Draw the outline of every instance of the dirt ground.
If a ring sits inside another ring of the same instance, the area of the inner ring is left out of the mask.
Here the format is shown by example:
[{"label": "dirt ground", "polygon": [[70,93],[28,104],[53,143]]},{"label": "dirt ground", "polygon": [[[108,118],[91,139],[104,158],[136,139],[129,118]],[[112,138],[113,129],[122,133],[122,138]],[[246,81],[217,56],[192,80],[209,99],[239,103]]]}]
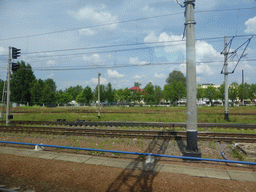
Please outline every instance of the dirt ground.
[{"label": "dirt ground", "polygon": [[196,177],[180,174],[132,170],[128,170],[117,168],[83,164],[34,158],[28,157],[20,157],[13,155],[0,155],[0,184],[4,184],[8,187],[20,187],[21,191],[30,189],[39,192],[48,191],[86,191],[152,191],[157,191],[161,192],[166,191],[217,191],[234,192],[255,191],[256,187],[256,182],[245,182]]},{"label": "dirt ground", "polygon": [[[247,182],[224,180],[208,178],[203,178],[180,174],[132,170],[67,162],[16,156],[12,155],[4,155],[0,154],[0,185],[6,185],[8,188],[13,187],[20,187],[21,191],[28,190],[35,190],[36,192],[47,191],[119,191],[205,191],[233,191],[241,192],[248,191],[256,191],[256,182]],[[55,145],[116,150],[175,155],[182,156],[181,147],[187,144],[181,141],[167,140],[157,140],[114,138],[81,137],[79,136],[59,136],[36,134],[19,134],[1,133],[0,140],[7,141],[33,143],[42,143],[51,145]],[[222,169],[225,170],[256,171],[256,167],[233,164],[206,162],[191,162],[178,159],[162,158],[155,161],[159,163],[206,168]],[[233,156],[232,148],[232,144],[215,142],[199,142],[199,146],[203,157],[208,158],[221,159],[220,151],[223,151],[228,159],[239,160]],[[61,153],[78,154],[83,154],[113,158],[128,159],[132,161],[145,161],[144,157],[128,155],[122,155],[107,153],[102,153],[74,150],[67,150],[55,148],[46,148],[45,150]],[[0,146],[17,147],[31,149],[33,147],[25,146],[19,146],[0,144]]]}]

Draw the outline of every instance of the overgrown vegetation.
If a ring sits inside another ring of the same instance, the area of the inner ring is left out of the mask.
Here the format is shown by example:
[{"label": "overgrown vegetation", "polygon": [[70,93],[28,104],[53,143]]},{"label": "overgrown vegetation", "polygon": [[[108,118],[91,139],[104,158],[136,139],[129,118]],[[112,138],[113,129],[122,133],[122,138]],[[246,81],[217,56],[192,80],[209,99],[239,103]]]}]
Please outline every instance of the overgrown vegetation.
[{"label": "overgrown vegetation", "polygon": [[[186,122],[186,107],[118,107],[103,107],[101,110],[101,117],[102,118],[98,119],[97,112],[97,108],[91,107],[57,107],[53,108],[43,107],[20,107],[16,108],[11,108],[11,112],[14,116],[14,120],[46,121],[56,121],[56,119],[65,119],[68,121],[75,121],[79,119],[87,121],[123,121],[152,122]],[[229,123],[224,120],[224,106],[209,107],[205,106],[198,108],[198,123]],[[245,107],[234,107],[230,108],[230,117],[231,123],[237,123],[256,124],[255,111],[255,106],[247,106]],[[238,115],[241,113],[247,113],[252,115]]]}]

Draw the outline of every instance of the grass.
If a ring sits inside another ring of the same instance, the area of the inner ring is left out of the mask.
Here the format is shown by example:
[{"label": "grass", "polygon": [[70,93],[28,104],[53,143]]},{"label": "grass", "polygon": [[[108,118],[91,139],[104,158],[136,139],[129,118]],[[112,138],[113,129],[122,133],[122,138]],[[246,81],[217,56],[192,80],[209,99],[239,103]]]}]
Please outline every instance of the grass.
[{"label": "grass", "polygon": [[241,161],[244,161],[244,156],[236,149],[238,148],[233,148],[232,151],[233,154],[232,155],[233,158],[238,159]]},{"label": "grass", "polygon": [[[72,108],[68,107],[53,108],[39,107],[21,107],[17,108],[12,108],[10,112],[18,112],[14,114],[14,120],[27,120],[34,121],[32,120],[45,121],[56,121],[56,119],[65,119],[68,121],[74,121],[78,119],[82,119],[88,121],[126,121],[149,122],[186,122],[186,107],[119,107],[106,107],[102,108],[101,119],[98,119],[96,111],[96,108],[90,107],[76,107]],[[227,123],[224,119],[224,107],[222,106],[210,107],[205,106],[201,107],[198,107],[198,123]],[[232,115],[232,113],[255,113],[255,106],[248,106],[244,107],[231,107],[229,111],[231,113],[230,117],[231,123],[239,123],[256,124],[256,120],[255,115]],[[110,112],[112,113],[105,113]]]},{"label": "grass", "polygon": [[[65,119],[68,121],[75,121],[78,119],[82,119],[86,121],[122,121],[145,122],[184,122],[185,124],[187,118],[186,113],[186,107],[114,107],[102,107],[101,119],[98,119],[97,114],[91,112],[96,112],[97,108],[93,107],[59,107],[54,108],[40,107],[29,107],[25,106],[23,107],[11,108],[11,113],[15,111],[13,120],[42,121],[56,121],[56,119]],[[224,106],[217,106],[213,107],[203,106],[199,106],[197,112],[198,110],[198,123],[229,123],[224,120]],[[255,115],[232,115],[232,113],[252,113],[256,114],[256,106],[247,106],[245,107],[230,107],[230,117],[231,123],[237,123],[256,124],[256,120]],[[256,134],[256,130],[231,129],[207,128],[207,131],[214,132],[243,133]],[[159,130],[159,128],[143,127],[120,127],[120,129],[154,130]],[[165,128],[160,130],[167,130],[186,131],[186,128],[176,128]],[[205,131],[205,128],[198,128],[198,131]],[[106,127],[102,127],[103,129]],[[110,112],[112,113],[105,113]]]}]

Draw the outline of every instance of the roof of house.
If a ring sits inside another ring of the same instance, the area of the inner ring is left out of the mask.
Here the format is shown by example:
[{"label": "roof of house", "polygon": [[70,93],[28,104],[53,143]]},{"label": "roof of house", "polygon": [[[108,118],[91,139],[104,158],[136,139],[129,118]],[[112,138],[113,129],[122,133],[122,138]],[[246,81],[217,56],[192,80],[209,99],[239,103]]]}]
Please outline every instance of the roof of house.
[{"label": "roof of house", "polygon": [[144,92],[142,91],[144,90],[136,86],[133,87],[128,90],[134,91],[132,90],[136,90],[137,93],[140,89],[141,92]]}]

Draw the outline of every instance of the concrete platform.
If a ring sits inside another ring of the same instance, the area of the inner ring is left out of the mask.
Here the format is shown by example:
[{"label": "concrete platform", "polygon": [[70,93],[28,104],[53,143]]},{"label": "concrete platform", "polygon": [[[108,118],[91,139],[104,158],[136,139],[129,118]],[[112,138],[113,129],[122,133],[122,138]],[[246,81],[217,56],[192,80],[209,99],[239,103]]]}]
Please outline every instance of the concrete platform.
[{"label": "concrete platform", "polygon": [[230,180],[230,176],[227,171],[223,170],[209,169],[205,169],[206,171],[206,177],[213,178],[226,179]]},{"label": "concrete platform", "polygon": [[200,177],[206,177],[211,178],[232,180],[239,181],[247,181],[256,182],[256,172],[251,172],[228,170],[224,170],[204,168],[197,168],[185,166],[173,165],[169,164],[151,163],[147,163],[144,161],[135,161],[123,160],[111,158],[106,158],[94,156],[75,154],[60,153],[44,151],[37,151],[30,149],[25,149],[5,147],[0,147],[0,154],[8,154],[20,156],[40,158],[45,159],[63,161],[68,161],[72,162],[88,164],[97,165],[120,168],[125,169],[132,169],[144,171],[168,172],[172,173],[183,174]]},{"label": "concrete platform", "polygon": [[253,173],[238,171],[228,170],[227,172],[229,173],[231,180],[242,181],[255,181],[255,177],[251,174]]}]

